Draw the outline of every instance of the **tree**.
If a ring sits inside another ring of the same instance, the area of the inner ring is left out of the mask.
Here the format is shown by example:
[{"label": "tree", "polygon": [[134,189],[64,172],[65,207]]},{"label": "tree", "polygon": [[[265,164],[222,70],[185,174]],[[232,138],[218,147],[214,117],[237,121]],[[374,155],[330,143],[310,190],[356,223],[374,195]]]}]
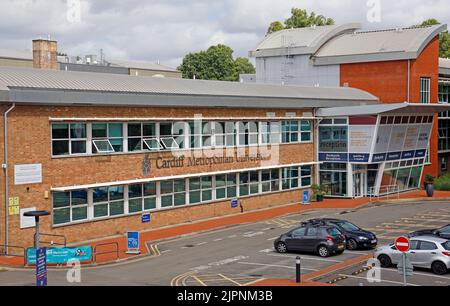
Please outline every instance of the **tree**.
[{"label": "tree", "polygon": [[[440,55],[438,56],[445,58],[450,58],[450,35],[448,31],[446,31],[441,33],[439,38],[440,42],[439,51]],[[429,26],[442,24],[436,19],[432,18],[426,20],[422,22],[421,26]]]},{"label": "tree", "polygon": [[255,69],[251,63],[245,58],[241,58],[233,59],[233,50],[228,46],[219,44],[219,45],[210,47],[205,51],[201,51],[197,53],[190,53],[184,57],[182,64],[177,68],[182,72],[183,78],[193,79],[194,77],[198,79],[209,80],[239,81],[239,73],[255,73]]},{"label": "tree", "polygon": [[318,15],[314,12],[309,13],[305,10],[297,8],[291,8],[291,16],[283,23],[279,21],[272,22],[268,29],[267,34],[271,34],[271,33],[285,29],[294,28],[299,28],[308,27],[313,25],[320,26],[329,25],[333,25],[335,21],[331,18],[328,18],[322,15]]}]

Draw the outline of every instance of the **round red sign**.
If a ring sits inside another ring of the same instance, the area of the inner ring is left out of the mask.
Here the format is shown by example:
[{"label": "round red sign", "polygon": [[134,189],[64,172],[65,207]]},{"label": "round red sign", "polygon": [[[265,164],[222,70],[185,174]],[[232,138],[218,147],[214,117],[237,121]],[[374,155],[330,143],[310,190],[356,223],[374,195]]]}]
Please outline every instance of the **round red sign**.
[{"label": "round red sign", "polygon": [[395,247],[396,247],[398,251],[403,252],[407,252],[410,248],[410,242],[408,238],[404,237],[400,237],[396,239],[395,243]]}]

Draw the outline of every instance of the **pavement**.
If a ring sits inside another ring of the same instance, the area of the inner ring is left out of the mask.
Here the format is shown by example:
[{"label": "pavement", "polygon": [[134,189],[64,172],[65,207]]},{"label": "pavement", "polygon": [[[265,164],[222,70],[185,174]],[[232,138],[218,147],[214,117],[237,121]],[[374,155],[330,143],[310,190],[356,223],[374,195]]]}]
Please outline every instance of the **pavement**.
[{"label": "pavement", "polygon": [[[351,208],[345,207],[335,208],[312,205],[306,210],[296,205],[296,211],[282,214],[270,212],[271,217],[257,221],[233,224],[203,232],[197,232],[147,242],[148,255],[133,259],[102,266],[81,268],[81,283],[67,283],[67,270],[49,269],[49,285],[136,285],[209,286],[286,286],[295,285],[295,258],[301,255],[302,265],[302,286],[348,286],[401,285],[401,278],[396,269],[381,269],[381,283],[370,283],[366,277],[372,272],[366,268],[366,261],[373,256],[371,251],[346,251],[343,255],[326,258],[322,258],[309,254],[277,254],[273,248],[273,241],[280,235],[297,226],[300,222],[311,218],[330,217],[346,219],[374,232],[379,236],[381,244],[391,243],[396,236],[421,228],[439,227],[450,222],[450,201],[431,202],[402,200],[389,203],[356,204]],[[9,267],[9,271],[0,272],[0,285],[34,285],[34,269],[22,269],[14,270]],[[416,271],[413,277],[407,279],[411,286],[426,285],[445,286],[450,285],[450,275],[436,276],[425,270]],[[279,209],[291,210],[291,206]],[[257,213],[267,214],[266,210]]]}]

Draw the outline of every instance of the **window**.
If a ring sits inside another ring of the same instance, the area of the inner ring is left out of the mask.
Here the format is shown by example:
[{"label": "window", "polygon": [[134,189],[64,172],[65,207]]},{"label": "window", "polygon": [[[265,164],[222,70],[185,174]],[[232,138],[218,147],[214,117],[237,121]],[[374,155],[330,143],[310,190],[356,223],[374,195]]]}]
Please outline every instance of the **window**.
[{"label": "window", "polygon": [[86,131],[86,124],[80,123],[73,123],[69,124],[65,123],[54,123],[51,125],[52,129],[52,152],[53,156],[71,155],[82,154],[87,154],[86,147],[87,138]]},{"label": "window", "polygon": [[186,191],[185,180],[169,180],[160,182],[161,203],[161,207],[166,208],[164,207],[181,206],[186,204]]},{"label": "window", "polygon": [[300,237],[305,236],[306,232],[306,228],[300,228],[298,229],[297,229],[292,232],[292,236],[295,237]]},{"label": "window", "polygon": [[282,171],[282,189],[285,190],[291,189],[300,187],[299,186],[299,167],[292,167],[288,168],[283,168]]},{"label": "window", "polygon": [[282,124],[282,143],[294,143],[299,142],[299,122],[297,121],[283,121]]},{"label": "window", "polygon": [[222,175],[217,175],[216,178],[216,199],[223,199],[232,198],[236,197],[237,193],[237,185],[236,174],[226,174]]},{"label": "window", "polygon": [[430,102],[430,78],[425,77],[421,77],[423,78],[420,78],[420,95],[421,103],[424,104],[429,104]]},{"label": "window", "polygon": [[156,123],[128,123],[128,151],[131,152],[146,150],[157,150],[162,149],[162,147],[156,138]]},{"label": "window", "polygon": [[189,203],[191,204],[196,203],[207,202],[212,200],[212,176],[204,176],[206,177],[193,178],[189,179]]},{"label": "window", "polygon": [[280,135],[281,137],[280,131],[280,127],[281,123],[279,122],[262,122],[261,125],[261,140],[262,144],[278,144],[281,142]]},{"label": "window", "polygon": [[128,191],[129,195],[129,213],[134,213],[149,210],[156,209],[156,182],[151,182],[149,183],[141,184],[129,185]]},{"label": "window", "polygon": [[423,241],[420,242],[420,246],[419,250],[436,250],[437,248],[436,244],[431,242]]},{"label": "window", "polygon": [[123,152],[123,123],[92,123],[92,133],[93,153],[102,153]]},{"label": "window", "polygon": [[270,192],[275,192],[280,190],[280,180],[279,169],[272,169],[270,170],[262,170],[261,173],[261,181],[262,191],[263,193]]},{"label": "window", "polygon": [[160,142],[166,150],[174,150],[179,149],[184,147],[184,128],[182,123],[178,124],[174,124],[169,122],[160,123]]},{"label": "window", "polygon": [[58,225],[87,219],[87,213],[88,203],[87,190],[77,190],[79,191],[63,192],[57,192],[53,193],[53,224]]},{"label": "window", "polygon": [[311,186],[312,182],[312,167],[310,166],[302,166],[300,171],[301,177],[301,187],[307,187]]},{"label": "window", "polygon": [[249,172],[243,172],[239,174],[239,181],[240,183],[239,187],[240,191],[239,192],[240,196],[245,196],[259,193],[259,172],[257,171],[251,171]]},{"label": "window", "polygon": [[309,227],[307,232],[307,236],[310,237],[314,237],[318,236],[319,231],[318,228],[314,227]]},{"label": "window", "polygon": [[301,142],[308,142],[312,141],[312,122],[308,120],[302,120],[301,123]]},{"label": "window", "polygon": [[111,216],[122,215],[125,213],[124,208],[124,186],[112,186],[110,187],[105,187],[97,188],[93,189],[94,218],[98,218]]},{"label": "window", "polygon": [[450,241],[447,242],[442,244],[442,245],[446,251],[447,250],[450,251]]},{"label": "window", "polygon": [[213,132],[214,136],[214,145],[218,147],[224,147],[222,146],[231,147],[236,145],[236,123],[234,122],[215,122],[214,124],[214,128]]},{"label": "window", "polygon": [[348,142],[348,126],[321,126],[319,129],[319,152],[347,152]]},{"label": "window", "polygon": [[240,146],[255,145],[259,144],[258,143],[258,123],[253,121],[249,121],[251,122],[239,122],[239,132],[238,137]]}]

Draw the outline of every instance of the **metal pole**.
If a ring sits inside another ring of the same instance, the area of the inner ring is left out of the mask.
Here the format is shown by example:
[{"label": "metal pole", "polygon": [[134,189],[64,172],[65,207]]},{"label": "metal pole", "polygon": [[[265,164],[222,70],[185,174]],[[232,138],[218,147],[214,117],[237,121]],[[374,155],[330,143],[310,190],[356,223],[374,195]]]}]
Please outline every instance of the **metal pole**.
[{"label": "metal pole", "polygon": [[5,223],[4,234],[5,254],[8,254],[9,234],[9,213],[8,209],[9,197],[9,178],[8,165],[9,161],[8,154],[8,130],[7,119],[8,115],[15,107],[15,102],[4,114],[4,161],[2,167],[4,169],[5,181],[4,179],[5,189],[5,193],[4,197],[5,205],[5,215],[4,213]]},{"label": "metal pole", "polygon": [[36,216],[35,219],[35,247],[36,251],[38,250],[39,246],[39,216]]},{"label": "metal pole", "polygon": [[301,283],[301,259],[298,255],[296,258],[296,283]]},{"label": "metal pole", "polygon": [[402,259],[403,261],[403,276],[404,286],[407,286],[406,273],[406,253],[403,253]]}]

